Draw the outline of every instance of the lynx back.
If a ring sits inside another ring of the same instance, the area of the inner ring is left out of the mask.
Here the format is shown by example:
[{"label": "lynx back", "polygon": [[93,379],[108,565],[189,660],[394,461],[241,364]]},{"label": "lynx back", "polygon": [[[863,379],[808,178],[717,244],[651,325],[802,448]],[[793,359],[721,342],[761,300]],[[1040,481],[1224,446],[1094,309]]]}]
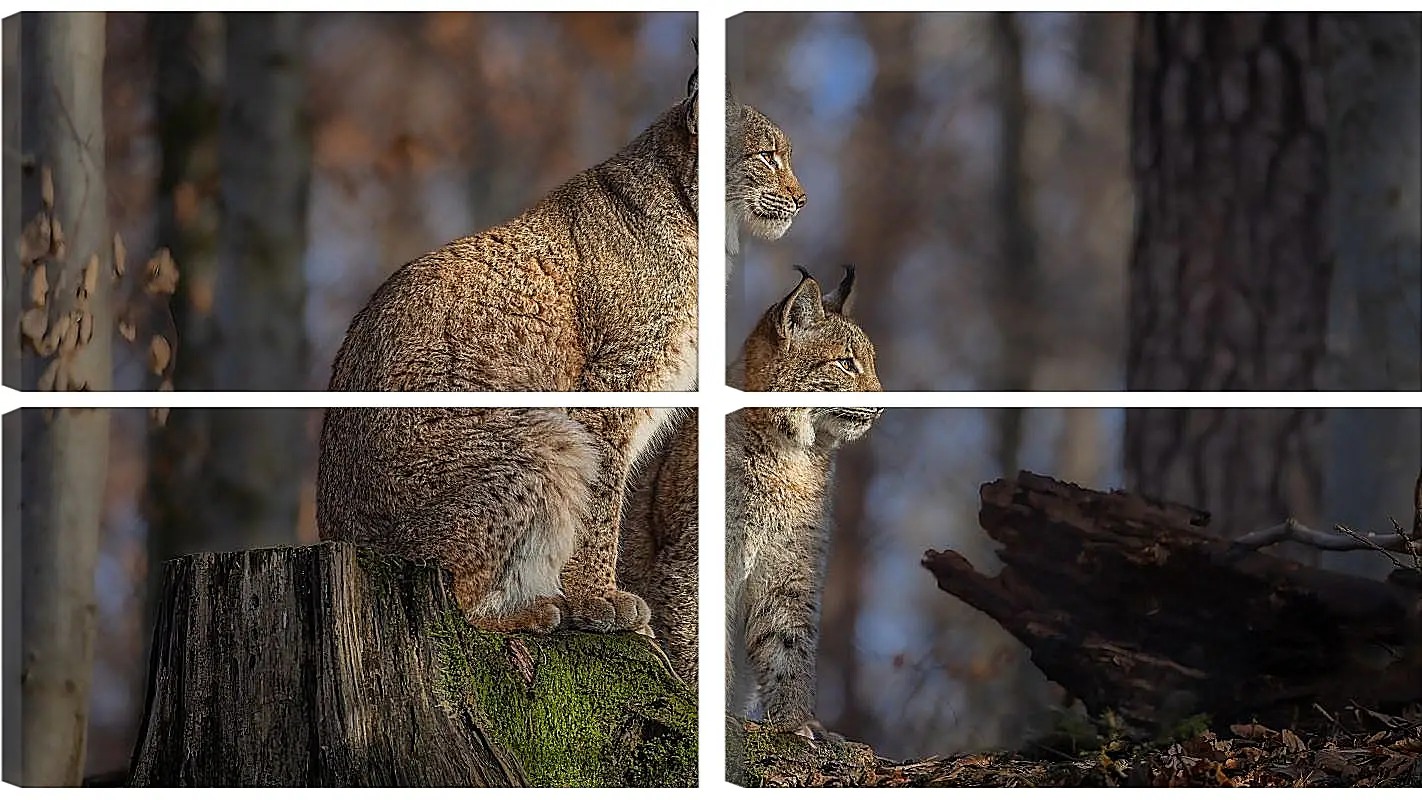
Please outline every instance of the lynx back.
[{"label": "lynx back", "polygon": [[[396,270],[354,318],[332,367],[331,391],[675,391],[695,388],[697,349],[697,87],[694,73],[687,94],[612,158],[578,174],[515,219],[441,247]],[[490,627],[547,629],[566,623],[592,631],[646,629],[647,603],[616,586],[618,531],[629,470],[670,419],[670,410],[614,408],[460,410],[332,408],[324,416],[318,472],[318,522],[323,538],[348,540],[439,563],[454,572],[459,602],[476,622]]]}]

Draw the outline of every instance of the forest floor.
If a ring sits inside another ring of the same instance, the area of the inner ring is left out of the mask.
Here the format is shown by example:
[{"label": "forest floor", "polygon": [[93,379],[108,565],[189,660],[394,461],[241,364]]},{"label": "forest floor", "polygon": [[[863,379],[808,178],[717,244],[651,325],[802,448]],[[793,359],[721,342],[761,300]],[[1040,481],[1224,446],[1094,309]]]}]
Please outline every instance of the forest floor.
[{"label": "forest floor", "polygon": [[[1217,731],[1205,719],[1188,719],[1169,739],[1135,744],[1111,736],[1110,725],[1088,725],[1092,730],[1054,734],[1052,743],[1044,742],[1017,753],[987,753],[898,762],[877,758],[864,746],[841,743],[805,743],[806,748],[820,751],[812,769],[781,747],[775,755],[753,746],[760,759],[749,767],[764,786],[983,787],[1422,787],[1422,705],[1391,714],[1353,707],[1335,715],[1320,711],[1318,721],[1294,728],[1273,729],[1257,724],[1236,724]],[[823,758],[826,751],[842,752],[845,758]],[[753,724],[747,729],[751,740],[759,738]]]}]

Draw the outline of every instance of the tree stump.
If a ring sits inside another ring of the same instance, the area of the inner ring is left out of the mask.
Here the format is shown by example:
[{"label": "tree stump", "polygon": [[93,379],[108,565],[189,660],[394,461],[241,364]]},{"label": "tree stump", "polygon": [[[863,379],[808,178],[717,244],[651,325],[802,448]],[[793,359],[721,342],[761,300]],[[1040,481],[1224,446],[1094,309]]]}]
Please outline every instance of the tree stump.
[{"label": "tree stump", "polygon": [[446,572],[343,543],[327,542],[312,546],[187,555],[166,563],[151,655],[145,711],[128,782],[135,786],[692,786],[696,785],[696,691],[676,678],[646,638],[633,634],[502,635],[476,630],[466,623],[453,598]]},{"label": "tree stump", "polygon": [[1023,471],[1015,481],[1003,479],[982,486],[980,524],[1000,544],[1003,569],[994,578],[981,574],[958,553],[927,551],[923,561],[941,588],[991,616],[1030,649],[1033,663],[1097,714],[1110,710],[1156,734],[1200,712],[1226,723],[1254,718],[1284,724],[1317,704],[1334,709],[1351,702],[1388,705],[1422,700],[1422,593],[1411,587],[1313,568],[1257,552],[1245,552],[1204,531],[1207,512],[1124,492],[1101,493]]}]

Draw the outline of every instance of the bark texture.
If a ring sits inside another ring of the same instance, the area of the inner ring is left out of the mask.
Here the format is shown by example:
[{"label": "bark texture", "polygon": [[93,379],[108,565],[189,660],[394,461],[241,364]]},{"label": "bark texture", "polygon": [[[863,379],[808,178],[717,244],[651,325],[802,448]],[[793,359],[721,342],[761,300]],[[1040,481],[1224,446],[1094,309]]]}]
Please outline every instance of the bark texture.
[{"label": "bark texture", "polygon": [[1316,704],[1335,709],[1354,701],[1367,707],[1422,700],[1422,597],[1415,588],[1320,570],[1237,547],[1206,532],[1208,512],[1123,491],[1105,494],[1023,471],[1015,480],[1002,479],[982,486],[980,524],[1001,545],[1002,572],[988,578],[956,553],[929,551],[923,560],[941,588],[993,617],[1031,650],[1033,663],[1098,715],[1109,709],[1151,733],[1166,732],[1186,718],[1203,712],[1221,724],[1258,719],[1286,724]]},{"label": "bark texture", "polygon": [[[101,90],[105,43],[105,14],[30,12],[20,18],[21,75],[22,215],[26,226],[20,242],[22,308],[20,331],[27,350],[21,367],[26,390],[108,390],[111,385],[110,329],[111,243],[106,211]],[[21,780],[25,785],[78,786],[84,765],[95,626],[95,568],[108,459],[109,415],[105,410],[82,409],[48,410],[23,411],[21,451],[21,613],[22,661],[20,666]]]},{"label": "bark texture", "polygon": [[[1175,14],[1142,13],[1137,22],[1132,110],[1132,158],[1137,197],[1135,244],[1129,272],[1129,333],[1126,388],[1130,391],[1307,391],[1316,389],[1324,353],[1332,254],[1327,215],[1328,167],[1325,145],[1327,122],[1318,15],[1289,13]],[[1310,410],[1128,409],[1125,436],[1127,485],[1133,489],[1206,507],[1221,530],[1266,525],[1288,515],[1313,519],[1322,493],[1320,442],[1323,414]]]},{"label": "bark texture", "polygon": [[165,564],[163,598],[153,644],[145,715],[134,757],[132,786],[693,786],[697,780],[695,692],[673,676],[645,639],[632,634],[495,635],[474,630],[463,621],[443,572],[342,543],[328,542],[313,546],[188,555]]}]

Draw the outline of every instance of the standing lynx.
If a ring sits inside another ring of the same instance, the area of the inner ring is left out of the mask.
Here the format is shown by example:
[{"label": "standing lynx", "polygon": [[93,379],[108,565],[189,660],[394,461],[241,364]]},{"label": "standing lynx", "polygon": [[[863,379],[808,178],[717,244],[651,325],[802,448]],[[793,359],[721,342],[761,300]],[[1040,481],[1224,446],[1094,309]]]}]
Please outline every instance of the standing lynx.
[{"label": "standing lynx", "polygon": [[740,233],[742,229],[763,240],[777,240],[788,231],[796,216],[806,203],[806,195],[792,169],[792,143],[779,126],[755,109],[728,98],[726,110],[726,251],[728,266],[741,252]]},{"label": "standing lynx", "polygon": [[[395,272],[354,318],[332,368],[331,391],[675,391],[695,388],[697,353],[697,91],[693,72],[686,99],[673,106],[612,158],[571,178],[521,216],[423,255]],[[646,602],[615,584],[619,522],[629,469],[670,418],[672,410],[614,408],[441,410],[384,408],[328,409],[321,433],[317,511],[322,538],[347,540],[410,557],[436,560],[454,573],[457,600],[475,622],[490,628],[549,630],[564,623],[595,631],[643,629],[649,617]]]},{"label": "standing lynx", "polygon": [[[830,533],[827,504],[832,492],[833,453],[843,444],[865,435],[883,409],[834,407],[830,408],[745,408],[727,417],[727,711],[742,714],[752,692],[759,695],[767,726],[776,731],[805,731],[813,717],[820,602]],[[806,273],[795,291],[767,311],[744,345],[737,367],[737,387],[750,391],[880,391],[873,346],[861,329],[845,315],[853,287],[854,269],[847,266],[845,278],[833,294],[822,297],[818,283]]]}]

